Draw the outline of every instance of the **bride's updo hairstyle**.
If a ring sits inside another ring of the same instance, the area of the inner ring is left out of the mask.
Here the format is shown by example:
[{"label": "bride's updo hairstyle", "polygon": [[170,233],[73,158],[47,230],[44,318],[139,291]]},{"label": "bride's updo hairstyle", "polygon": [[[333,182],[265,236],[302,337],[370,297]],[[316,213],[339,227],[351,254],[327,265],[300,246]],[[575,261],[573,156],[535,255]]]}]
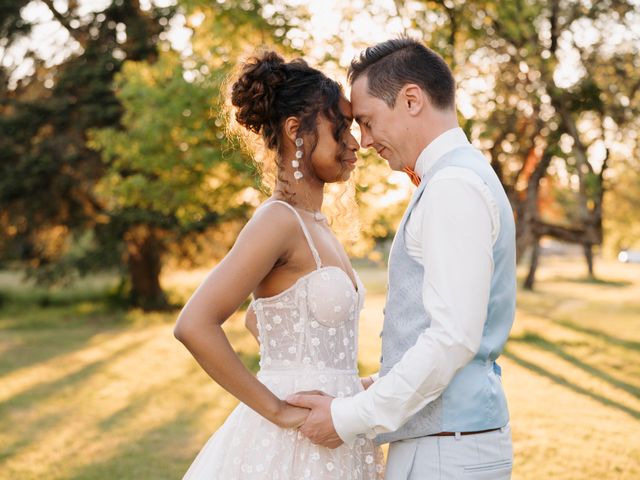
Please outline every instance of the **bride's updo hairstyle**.
[{"label": "bride's updo hairstyle", "polygon": [[282,128],[287,117],[297,117],[299,121],[298,136],[307,135],[311,137],[310,145],[305,142],[302,163],[307,162],[318,142],[317,131],[317,117],[321,113],[334,124],[333,134],[336,141],[340,142],[343,131],[349,126],[340,111],[339,102],[342,95],[341,86],[318,70],[311,67],[302,59],[297,59],[287,62],[275,52],[270,51],[251,58],[243,64],[241,72],[231,89],[231,102],[235,109],[235,118],[238,124],[263,138],[266,147],[276,154],[275,158],[278,178],[286,184],[289,180],[282,177],[284,159],[280,155],[283,139]]},{"label": "bride's updo hairstyle", "polygon": [[[271,191],[278,178],[285,198],[294,205],[298,203],[294,193],[288,188],[294,180],[285,173],[285,163],[295,158],[282,158],[283,126],[286,119],[294,115],[299,121],[298,136],[304,136],[303,157],[300,161],[302,171],[306,174],[310,158],[318,143],[317,120],[319,114],[323,114],[333,125],[333,137],[345,151],[348,147],[343,142],[343,133],[351,126],[339,109],[339,103],[343,94],[341,86],[320,71],[311,67],[300,58],[287,62],[275,52],[269,51],[248,59],[242,66],[237,76],[231,79],[230,101],[234,114],[229,130],[251,154],[259,169],[263,187]],[[348,182],[328,184],[324,194],[330,198],[325,202],[323,210],[327,215],[335,232],[343,243],[352,244],[358,237],[360,232],[354,182],[351,178]],[[265,148],[259,148],[256,144],[256,135],[262,138]]]}]

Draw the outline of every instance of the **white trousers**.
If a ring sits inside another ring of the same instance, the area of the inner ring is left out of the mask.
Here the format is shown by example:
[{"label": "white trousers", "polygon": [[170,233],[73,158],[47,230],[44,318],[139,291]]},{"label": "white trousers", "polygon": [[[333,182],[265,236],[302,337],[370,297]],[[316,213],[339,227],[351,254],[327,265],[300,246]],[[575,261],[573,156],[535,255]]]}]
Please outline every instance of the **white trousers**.
[{"label": "white trousers", "polygon": [[512,471],[513,453],[510,427],[508,425],[499,430],[478,434],[450,436],[430,436],[393,442],[389,446],[385,480],[510,480]]}]

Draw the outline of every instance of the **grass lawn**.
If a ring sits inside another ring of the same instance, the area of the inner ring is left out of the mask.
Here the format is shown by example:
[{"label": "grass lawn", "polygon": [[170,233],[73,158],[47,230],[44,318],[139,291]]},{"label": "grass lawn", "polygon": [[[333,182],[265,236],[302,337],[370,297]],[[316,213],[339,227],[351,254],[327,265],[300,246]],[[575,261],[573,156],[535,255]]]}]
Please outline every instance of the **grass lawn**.
[{"label": "grass lawn", "polygon": [[[210,434],[214,432],[237,402],[208,378],[171,333],[176,314],[147,314],[121,311],[104,300],[105,279],[91,279],[76,287],[51,295],[32,287],[16,286],[16,275],[0,274],[0,465],[0,480],[55,479],[179,479]],[[585,281],[582,262],[544,258],[536,292],[520,292],[516,322],[506,352],[500,361],[511,411],[515,453],[514,479],[640,479],[640,265],[597,262],[600,281]],[[383,271],[362,268],[361,273],[369,292],[361,321],[360,364],[363,374],[377,370],[385,277]],[[257,368],[257,344],[244,329],[241,313],[228,321],[225,328],[248,367]],[[188,294],[206,272],[198,271],[167,274],[163,282],[178,298]]]}]

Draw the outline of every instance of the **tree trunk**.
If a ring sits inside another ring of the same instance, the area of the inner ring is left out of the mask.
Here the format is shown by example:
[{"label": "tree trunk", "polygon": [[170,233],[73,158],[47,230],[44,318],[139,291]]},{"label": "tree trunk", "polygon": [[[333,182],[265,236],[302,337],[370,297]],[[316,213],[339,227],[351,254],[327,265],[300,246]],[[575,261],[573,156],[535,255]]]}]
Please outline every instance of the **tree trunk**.
[{"label": "tree trunk", "polygon": [[535,276],[538,265],[539,259],[540,242],[540,238],[536,238],[534,242],[532,247],[531,262],[529,272],[522,287],[527,290],[533,290],[535,280]]},{"label": "tree trunk", "polygon": [[160,279],[162,251],[162,245],[153,229],[145,225],[136,225],[129,229],[125,236],[127,248],[127,262],[131,284],[130,299],[132,305],[142,308],[146,311],[167,309],[169,305],[160,284]]},{"label": "tree trunk", "polygon": [[527,220],[529,219],[522,215],[518,214],[523,211],[523,208],[519,208],[516,212],[516,263],[519,265],[524,258],[525,253],[533,246],[534,238],[532,232],[532,222]]},{"label": "tree trunk", "polygon": [[516,211],[516,260],[519,261],[526,250],[530,247],[535,251],[541,235],[536,229],[538,221],[538,203],[540,184],[542,178],[546,175],[546,171],[550,163],[552,156],[550,151],[546,148],[528,179],[527,184],[526,197],[520,202]]},{"label": "tree trunk", "polygon": [[595,278],[594,272],[593,255],[593,245],[590,243],[584,243],[583,246],[585,257],[587,263],[588,269],[588,273],[590,280]]}]

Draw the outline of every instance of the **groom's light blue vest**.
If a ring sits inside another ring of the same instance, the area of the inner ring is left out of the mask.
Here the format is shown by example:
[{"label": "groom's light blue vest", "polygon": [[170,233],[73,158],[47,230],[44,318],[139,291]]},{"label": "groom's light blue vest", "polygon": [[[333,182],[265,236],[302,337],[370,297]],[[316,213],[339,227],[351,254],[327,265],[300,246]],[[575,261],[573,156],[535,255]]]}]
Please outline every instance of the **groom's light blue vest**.
[{"label": "groom's light blue vest", "polygon": [[500,368],[495,361],[502,351],[514,320],[516,288],[515,245],[515,227],[512,209],[503,188],[494,172],[482,154],[471,146],[462,146],[444,155],[423,177],[403,217],[392,245],[389,260],[389,280],[382,338],[382,362],[381,375],[387,374],[409,348],[415,344],[419,335],[430,327],[431,320],[424,309],[422,295],[424,267],[407,254],[404,229],[414,207],[435,174],[447,166],[462,167],[473,171],[486,183],[499,209],[500,232],[493,248],[494,270],[491,285],[488,309],[479,351],[470,363],[459,370],[441,396],[414,415],[397,431],[379,435],[376,442],[383,443],[424,436],[444,431],[479,431],[502,427],[507,424],[509,416],[507,404],[500,378]]}]

